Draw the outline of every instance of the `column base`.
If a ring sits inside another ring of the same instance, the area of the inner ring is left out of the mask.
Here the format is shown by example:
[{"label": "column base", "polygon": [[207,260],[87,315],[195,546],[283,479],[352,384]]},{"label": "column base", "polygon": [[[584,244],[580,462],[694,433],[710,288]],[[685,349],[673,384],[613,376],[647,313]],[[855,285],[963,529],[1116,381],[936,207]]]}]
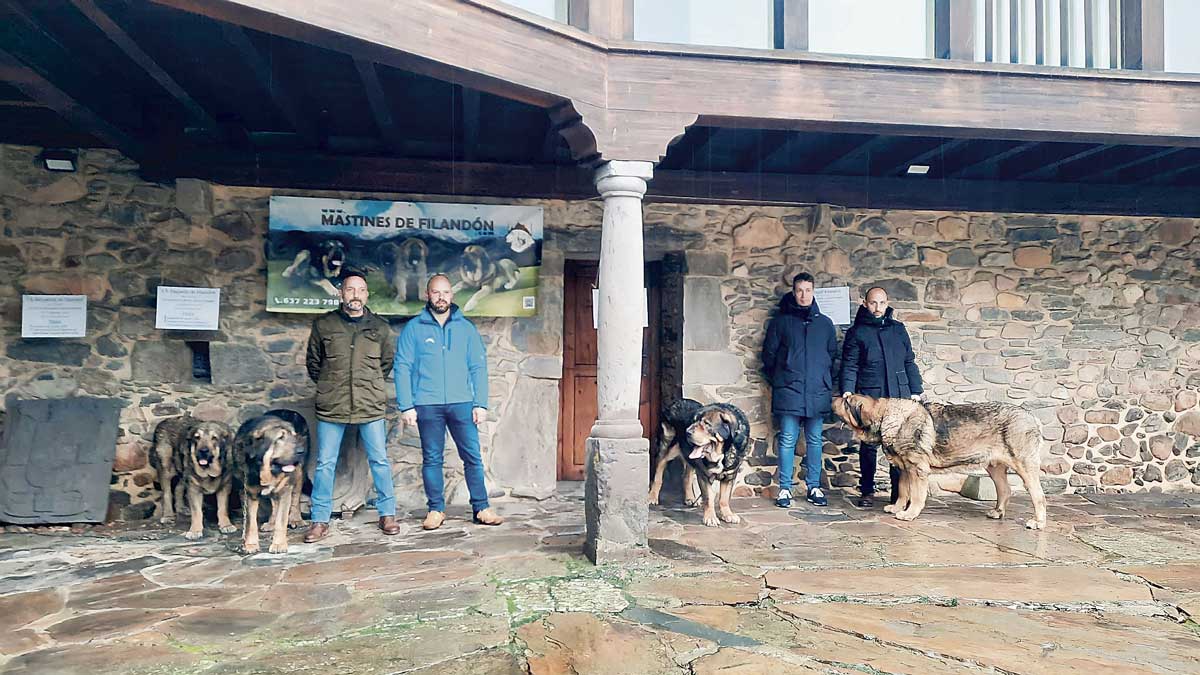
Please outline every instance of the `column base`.
[{"label": "column base", "polygon": [[624,561],[644,555],[647,551],[649,456],[648,440],[641,438],[599,438],[589,437],[586,442],[585,502],[586,532],[584,552],[591,561],[597,564]]}]

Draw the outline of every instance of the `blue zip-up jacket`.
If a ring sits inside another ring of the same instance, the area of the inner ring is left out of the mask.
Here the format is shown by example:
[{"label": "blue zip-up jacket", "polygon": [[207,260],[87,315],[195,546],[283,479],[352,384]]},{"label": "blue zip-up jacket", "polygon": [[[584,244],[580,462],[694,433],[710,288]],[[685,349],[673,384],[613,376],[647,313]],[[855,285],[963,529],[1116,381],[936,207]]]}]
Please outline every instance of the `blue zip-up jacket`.
[{"label": "blue zip-up jacket", "polygon": [[397,404],[402,413],[419,405],[437,405],[470,402],[476,407],[486,408],[488,404],[488,379],[485,347],[478,331],[472,322],[462,315],[457,305],[451,305],[449,317],[444,326],[440,325],[427,308],[408,322],[397,338],[393,370]]}]

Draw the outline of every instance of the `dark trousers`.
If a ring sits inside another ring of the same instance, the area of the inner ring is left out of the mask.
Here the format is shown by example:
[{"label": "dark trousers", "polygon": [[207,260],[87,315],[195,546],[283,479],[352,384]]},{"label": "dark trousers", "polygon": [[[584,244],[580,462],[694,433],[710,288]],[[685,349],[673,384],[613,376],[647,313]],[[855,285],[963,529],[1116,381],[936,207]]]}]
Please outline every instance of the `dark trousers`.
[{"label": "dark trousers", "polygon": [[[864,495],[872,495],[875,490],[874,481],[877,465],[878,446],[860,443],[859,447],[860,467],[860,492]],[[895,465],[891,463],[889,471],[891,490],[890,502],[895,503],[898,499],[898,485],[900,473]]]}]

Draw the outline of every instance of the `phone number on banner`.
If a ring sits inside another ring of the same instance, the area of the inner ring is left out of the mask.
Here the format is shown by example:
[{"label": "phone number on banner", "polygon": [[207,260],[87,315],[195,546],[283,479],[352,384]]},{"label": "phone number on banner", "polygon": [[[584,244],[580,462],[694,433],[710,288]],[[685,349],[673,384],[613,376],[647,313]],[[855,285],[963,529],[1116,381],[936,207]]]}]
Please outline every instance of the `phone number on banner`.
[{"label": "phone number on banner", "polygon": [[311,298],[279,297],[272,297],[272,304],[280,306],[325,307],[336,307],[340,305],[340,299],[336,298]]}]

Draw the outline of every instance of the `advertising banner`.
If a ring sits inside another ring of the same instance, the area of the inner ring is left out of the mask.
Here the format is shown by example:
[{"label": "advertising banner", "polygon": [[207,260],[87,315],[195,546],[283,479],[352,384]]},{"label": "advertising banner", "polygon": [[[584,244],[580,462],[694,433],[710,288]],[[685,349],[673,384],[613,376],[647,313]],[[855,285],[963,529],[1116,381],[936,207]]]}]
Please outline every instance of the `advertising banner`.
[{"label": "advertising banner", "polygon": [[339,306],[338,283],[344,268],[365,272],[370,294],[368,307],[380,315],[415,315],[425,306],[425,284],[430,274],[446,273],[455,292],[455,302],[467,316],[525,317],[537,315],[537,293],[543,238],[543,211],[537,206],[481,205],[311,198],[276,196],[270,199],[268,250],[267,309],[276,312],[323,313]]}]

